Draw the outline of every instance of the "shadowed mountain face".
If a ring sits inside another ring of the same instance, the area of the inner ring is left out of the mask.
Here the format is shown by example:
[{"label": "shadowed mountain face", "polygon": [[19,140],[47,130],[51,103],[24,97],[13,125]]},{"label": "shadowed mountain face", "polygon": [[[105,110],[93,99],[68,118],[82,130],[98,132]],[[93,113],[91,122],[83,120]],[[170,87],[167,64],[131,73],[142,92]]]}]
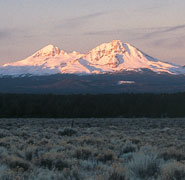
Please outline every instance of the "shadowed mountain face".
[{"label": "shadowed mountain face", "polygon": [[48,93],[63,94],[97,94],[120,93],[130,92],[135,93],[142,93],[146,92],[155,93],[166,93],[181,92],[185,91],[185,75],[176,75],[176,76],[168,74],[157,74],[151,71],[145,70],[143,69],[144,72],[126,72],[110,74],[90,75],[83,76],[66,74],[61,74],[46,76],[37,76],[13,77],[9,76],[0,78],[0,93],[29,93],[44,94]]},{"label": "shadowed mountain face", "polygon": [[23,60],[11,63],[7,63],[0,67],[0,75],[4,76],[8,75],[13,76],[27,75],[36,76],[50,75],[57,74],[76,74],[80,75],[101,74],[110,73],[129,72],[127,71],[136,72],[140,72],[146,69],[154,72],[159,74],[164,73],[174,74],[177,75],[181,74],[185,74],[185,69],[179,65],[172,64],[163,62],[149,56],[144,53],[131,45],[127,43],[123,43],[119,40],[115,40],[109,43],[105,43],[93,49],[86,54],[82,54],[77,52],[67,53],[52,45],[49,45],[38,51],[31,56]]}]

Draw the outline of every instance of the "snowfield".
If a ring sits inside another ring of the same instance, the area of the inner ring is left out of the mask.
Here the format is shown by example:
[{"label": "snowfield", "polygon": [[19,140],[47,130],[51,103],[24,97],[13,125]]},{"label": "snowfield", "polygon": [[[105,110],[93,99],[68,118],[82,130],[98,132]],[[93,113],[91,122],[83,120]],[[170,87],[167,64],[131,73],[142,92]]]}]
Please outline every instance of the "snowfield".
[{"label": "snowfield", "polygon": [[120,81],[119,80],[118,85],[129,84],[135,84],[135,81]]}]

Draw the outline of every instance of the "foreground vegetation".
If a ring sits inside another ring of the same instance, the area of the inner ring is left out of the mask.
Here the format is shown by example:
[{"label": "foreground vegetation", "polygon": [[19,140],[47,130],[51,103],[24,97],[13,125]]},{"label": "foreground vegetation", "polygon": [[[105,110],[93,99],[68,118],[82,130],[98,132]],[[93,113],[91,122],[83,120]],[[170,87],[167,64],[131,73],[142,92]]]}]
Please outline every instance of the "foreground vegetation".
[{"label": "foreground vegetation", "polygon": [[45,118],[84,118],[95,117],[99,118],[112,117],[123,117],[127,118],[134,117],[150,117],[154,118],[159,117],[185,117],[185,113],[184,109],[185,105],[185,93],[178,93],[176,94],[120,94],[80,95],[49,95],[13,94],[0,94],[0,117],[13,118],[21,117],[23,118],[27,117],[31,118],[35,117],[36,118],[40,117]]},{"label": "foreground vegetation", "polygon": [[92,119],[0,119],[0,180],[79,180],[162,180],[181,180],[185,179],[185,119],[124,119],[120,118],[116,119]]}]

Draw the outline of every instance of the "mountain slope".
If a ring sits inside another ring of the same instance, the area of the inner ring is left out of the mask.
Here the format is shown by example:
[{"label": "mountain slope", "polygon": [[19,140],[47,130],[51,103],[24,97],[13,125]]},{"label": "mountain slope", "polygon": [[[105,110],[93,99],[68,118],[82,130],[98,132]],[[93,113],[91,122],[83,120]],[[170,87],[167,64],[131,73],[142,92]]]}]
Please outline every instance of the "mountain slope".
[{"label": "mountain slope", "polygon": [[119,40],[115,40],[109,43],[105,43],[93,49],[86,54],[81,54],[77,52],[67,53],[52,45],[49,45],[38,51],[31,56],[23,60],[11,63],[7,63],[0,67],[0,75],[9,75],[16,76],[28,74],[33,75],[48,75],[60,73],[63,74],[92,74],[109,73],[127,71],[142,71],[143,69],[147,69],[157,73],[183,74],[185,74],[185,69],[179,65],[168,63],[163,62],[153,58],[147,55],[141,51],[127,43],[123,43]]}]

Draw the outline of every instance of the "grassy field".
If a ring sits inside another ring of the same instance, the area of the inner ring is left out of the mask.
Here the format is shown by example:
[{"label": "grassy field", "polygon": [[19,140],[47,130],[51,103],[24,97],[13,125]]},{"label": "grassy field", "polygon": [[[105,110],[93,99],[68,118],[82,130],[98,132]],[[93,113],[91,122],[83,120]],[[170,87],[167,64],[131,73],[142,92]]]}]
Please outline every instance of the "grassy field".
[{"label": "grassy field", "polygon": [[185,180],[185,119],[119,119],[92,119],[0,119],[0,180],[155,180]]}]

